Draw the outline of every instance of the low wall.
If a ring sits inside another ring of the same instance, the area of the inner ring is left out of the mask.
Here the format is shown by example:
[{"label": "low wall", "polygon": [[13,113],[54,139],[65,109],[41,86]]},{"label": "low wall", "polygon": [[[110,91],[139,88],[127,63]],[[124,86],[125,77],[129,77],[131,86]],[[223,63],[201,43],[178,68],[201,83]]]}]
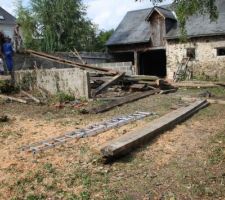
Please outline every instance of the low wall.
[{"label": "low wall", "polygon": [[134,75],[134,72],[132,62],[115,62],[113,63],[108,63],[94,64],[91,65],[102,68],[110,69],[115,70],[121,72],[125,72],[127,76],[128,75]]},{"label": "low wall", "polygon": [[15,76],[16,84],[17,84],[24,87],[32,87],[35,85],[48,91],[52,94],[57,94],[58,92],[62,92],[68,94],[73,95],[77,98],[86,97],[84,98],[89,98],[90,96],[89,79],[89,75],[87,71],[78,69],[76,68],[69,68],[65,69],[52,69],[33,71],[35,70],[23,70],[17,71],[15,72]]}]

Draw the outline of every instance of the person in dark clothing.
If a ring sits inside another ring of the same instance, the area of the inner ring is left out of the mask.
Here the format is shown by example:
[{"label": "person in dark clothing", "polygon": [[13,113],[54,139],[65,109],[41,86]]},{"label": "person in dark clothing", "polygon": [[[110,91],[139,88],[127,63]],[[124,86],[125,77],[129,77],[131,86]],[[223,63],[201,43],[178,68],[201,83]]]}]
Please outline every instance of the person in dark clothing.
[{"label": "person in dark clothing", "polygon": [[13,49],[12,45],[11,40],[10,38],[6,38],[4,43],[2,47],[2,51],[5,58],[6,65],[9,72],[11,76],[12,82],[13,85],[14,83],[14,76],[13,61]]}]

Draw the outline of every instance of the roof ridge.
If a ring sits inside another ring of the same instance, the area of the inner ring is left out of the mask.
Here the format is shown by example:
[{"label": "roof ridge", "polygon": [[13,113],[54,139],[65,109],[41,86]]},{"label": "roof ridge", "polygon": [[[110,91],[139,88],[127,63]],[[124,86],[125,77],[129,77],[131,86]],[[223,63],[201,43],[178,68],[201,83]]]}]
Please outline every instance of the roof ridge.
[{"label": "roof ridge", "polygon": [[[167,11],[168,11],[172,12],[173,10],[168,9],[164,7],[158,6],[154,6],[154,7],[166,10]],[[172,4],[168,4],[166,5],[170,5]]]},{"label": "roof ridge", "polygon": [[127,11],[127,13],[133,12],[137,12],[151,9],[154,7],[148,7],[150,8],[146,8],[134,10]]}]

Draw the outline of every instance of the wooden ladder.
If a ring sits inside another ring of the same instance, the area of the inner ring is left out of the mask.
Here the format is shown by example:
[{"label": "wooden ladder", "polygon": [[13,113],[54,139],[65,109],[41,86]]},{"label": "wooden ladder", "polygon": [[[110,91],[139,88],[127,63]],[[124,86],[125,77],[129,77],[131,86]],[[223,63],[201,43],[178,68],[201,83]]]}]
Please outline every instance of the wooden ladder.
[{"label": "wooden ladder", "polygon": [[176,82],[186,79],[188,74],[190,74],[188,69],[188,65],[187,67],[189,60],[190,62],[190,57],[183,57],[183,59],[182,59],[180,64],[179,64],[177,72],[174,75],[174,81]]}]

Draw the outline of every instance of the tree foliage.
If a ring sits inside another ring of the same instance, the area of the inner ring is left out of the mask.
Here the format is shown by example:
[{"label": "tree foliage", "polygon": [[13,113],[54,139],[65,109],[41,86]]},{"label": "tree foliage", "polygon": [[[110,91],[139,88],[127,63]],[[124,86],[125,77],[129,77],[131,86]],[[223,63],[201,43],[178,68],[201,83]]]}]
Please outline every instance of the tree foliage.
[{"label": "tree foliage", "polygon": [[71,50],[75,48],[79,50],[86,50],[90,51],[95,50],[95,45],[96,33],[97,29],[95,25],[89,20],[85,17],[86,13],[85,8],[81,0],[56,0],[52,1],[46,0],[31,0],[30,7],[24,8],[19,0],[17,8],[18,21],[21,25],[25,41],[25,46],[28,48],[35,48],[44,51],[67,51]]},{"label": "tree foliage", "polygon": [[110,38],[114,31],[114,29],[112,29],[108,31],[102,31],[104,30],[100,31],[100,32],[97,36],[96,41],[96,45],[95,43],[96,47],[95,45],[96,49],[100,50],[98,51],[102,51],[102,52],[106,50],[106,46],[105,45],[109,38]]}]

